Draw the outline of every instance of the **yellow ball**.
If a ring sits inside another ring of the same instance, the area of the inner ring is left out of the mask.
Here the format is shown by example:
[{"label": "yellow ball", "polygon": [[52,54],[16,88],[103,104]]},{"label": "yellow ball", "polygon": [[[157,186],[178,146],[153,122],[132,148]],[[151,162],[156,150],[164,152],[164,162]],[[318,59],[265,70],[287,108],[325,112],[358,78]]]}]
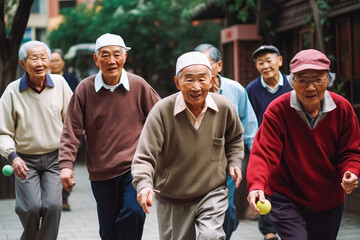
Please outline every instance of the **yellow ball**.
[{"label": "yellow ball", "polygon": [[271,203],[267,200],[265,198],[265,202],[263,203],[260,201],[257,202],[257,206],[260,210],[260,214],[262,215],[265,215],[269,213],[271,209]]}]

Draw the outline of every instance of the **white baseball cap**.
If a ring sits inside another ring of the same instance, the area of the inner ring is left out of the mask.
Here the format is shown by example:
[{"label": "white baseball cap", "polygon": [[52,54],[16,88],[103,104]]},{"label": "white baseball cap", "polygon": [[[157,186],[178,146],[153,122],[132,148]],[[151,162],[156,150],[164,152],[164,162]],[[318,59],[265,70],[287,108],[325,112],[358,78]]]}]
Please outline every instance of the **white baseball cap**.
[{"label": "white baseball cap", "polygon": [[194,51],[191,52],[188,52],[183,54],[177,59],[176,68],[176,75],[183,69],[191,65],[203,65],[209,68],[211,72],[211,66],[207,56],[204,54],[200,52]]},{"label": "white baseball cap", "polygon": [[101,48],[105,46],[109,46],[113,45],[114,46],[118,46],[122,47],[127,51],[128,51],[132,48],[126,46],[123,39],[118,35],[107,33],[102,35],[96,40],[95,51],[95,52]]}]

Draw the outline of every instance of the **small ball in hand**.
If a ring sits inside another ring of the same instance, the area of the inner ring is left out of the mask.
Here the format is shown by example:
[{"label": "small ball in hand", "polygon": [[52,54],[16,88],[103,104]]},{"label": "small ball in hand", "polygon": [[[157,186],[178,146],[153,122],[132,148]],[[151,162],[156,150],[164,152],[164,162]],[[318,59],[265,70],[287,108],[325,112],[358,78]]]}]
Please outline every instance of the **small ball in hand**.
[{"label": "small ball in hand", "polygon": [[6,176],[11,176],[13,173],[13,169],[11,165],[7,164],[8,165],[5,165],[2,169],[3,174]]},{"label": "small ball in hand", "polygon": [[265,198],[265,202],[264,203],[260,201],[257,202],[257,206],[260,210],[260,214],[263,215],[265,215],[269,213],[271,209],[271,203],[267,200]]}]

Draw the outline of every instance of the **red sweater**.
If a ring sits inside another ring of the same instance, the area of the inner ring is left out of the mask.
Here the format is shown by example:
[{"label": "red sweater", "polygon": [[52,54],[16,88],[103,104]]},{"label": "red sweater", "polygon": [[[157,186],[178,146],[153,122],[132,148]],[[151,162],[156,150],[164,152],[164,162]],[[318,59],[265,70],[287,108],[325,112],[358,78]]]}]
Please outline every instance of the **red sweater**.
[{"label": "red sweater", "polygon": [[128,92],[122,85],[112,92],[102,87],[98,92],[95,92],[94,81],[96,75],[91,76],[80,82],[73,95],[70,101],[60,142],[59,157],[60,168],[72,168],[81,135],[84,129],[86,133],[87,151],[87,164],[90,180],[99,181],[110,179],[118,176],[130,170],[132,161],[137,145],[139,137],[147,116],[153,106],[160,98],[156,92],[145,80],[138,76],[127,72],[130,89]]},{"label": "red sweater", "polygon": [[341,186],[342,177],[345,171],[350,171],[358,176],[360,171],[360,133],[358,120],[349,102],[335,93],[329,92],[336,105],[335,109],[328,113],[325,117],[314,129],[310,129],[306,122],[300,117],[294,108],[290,107],[290,93],[286,93],[272,102],[264,114],[264,119],[255,138],[247,170],[248,191],[257,190],[263,190],[271,196],[274,191],[282,194],[292,199],[306,209],[314,212],[334,208],[344,202],[344,192]]}]

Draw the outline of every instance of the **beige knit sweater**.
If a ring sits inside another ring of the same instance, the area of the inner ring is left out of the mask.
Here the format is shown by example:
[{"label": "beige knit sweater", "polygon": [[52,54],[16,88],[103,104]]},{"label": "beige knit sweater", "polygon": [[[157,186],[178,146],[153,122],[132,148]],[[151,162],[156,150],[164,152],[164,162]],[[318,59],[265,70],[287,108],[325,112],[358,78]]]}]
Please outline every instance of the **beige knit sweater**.
[{"label": "beige knit sweater", "polygon": [[138,192],[145,187],[151,187],[160,191],[156,196],[161,199],[171,202],[182,202],[195,200],[202,197],[219,186],[226,186],[226,171],[229,166],[240,166],[244,155],[243,128],[233,104],[227,99],[221,95],[209,93],[214,100],[219,110],[218,112],[208,109],[198,130],[193,127],[184,111],[174,116],[174,107],[176,96],[182,93],[176,93],[158,102],[151,111],[147,119],[140,137],[132,165],[133,184]]},{"label": "beige knit sweater", "polygon": [[62,76],[55,74],[50,75],[55,87],[47,87],[39,94],[28,88],[21,92],[19,91],[20,79],[11,82],[7,87],[0,100],[0,152],[3,157],[8,158],[9,154],[15,151],[25,154],[44,154],[55,150],[59,148],[60,138],[67,109],[72,93],[70,87]]}]

